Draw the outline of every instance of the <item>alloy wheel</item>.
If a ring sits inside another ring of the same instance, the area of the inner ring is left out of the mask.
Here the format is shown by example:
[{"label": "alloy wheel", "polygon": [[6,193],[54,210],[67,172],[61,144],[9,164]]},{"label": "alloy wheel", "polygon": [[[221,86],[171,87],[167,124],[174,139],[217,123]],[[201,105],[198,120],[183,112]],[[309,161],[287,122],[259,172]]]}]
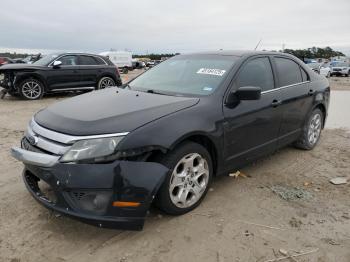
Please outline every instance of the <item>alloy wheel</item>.
[{"label": "alloy wheel", "polygon": [[313,145],[318,141],[321,132],[322,124],[322,119],[320,114],[314,114],[310,121],[308,132],[308,139],[310,144]]},{"label": "alloy wheel", "polygon": [[180,208],[187,208],[193,205],[198,202],[205,191],[207,187],[209,180],[209,168],[207,160],[197,153],[192,153],[183,157],[176,165],[172,173],[170,181],[169,189],[170,199],[174,205]]},{"label": "alloy wheel", "polygon": [[22,93],[25,98],[30,99],[36,99],[40,97],[42,92],[42,88],[38,82],[34,81],[26,81],[22,86]]},{"label": "alloy wheel", "polygon": [[114,81],[110,78],[105,78],[101,80],[100,84],[99,89],[102,89],[110,87],[115,86],[115,85]]}]

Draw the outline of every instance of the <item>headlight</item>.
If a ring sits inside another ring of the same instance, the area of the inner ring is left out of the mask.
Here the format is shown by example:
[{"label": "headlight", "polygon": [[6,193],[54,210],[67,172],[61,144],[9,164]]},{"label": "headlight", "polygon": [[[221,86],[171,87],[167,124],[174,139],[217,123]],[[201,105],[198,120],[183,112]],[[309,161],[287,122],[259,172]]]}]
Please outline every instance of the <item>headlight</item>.
[{"label": "headlight", "polygon": [[71,148],[66,152],[60,160],[62,162],[75,162],[83,160],[97,160],[103,160],[103,158],[111,155],[116,152],[116,148],[118,143],[125,137],[122,136],[118,137],[112,137],[92,139],[86,140],[82,140],[75,142]]}]

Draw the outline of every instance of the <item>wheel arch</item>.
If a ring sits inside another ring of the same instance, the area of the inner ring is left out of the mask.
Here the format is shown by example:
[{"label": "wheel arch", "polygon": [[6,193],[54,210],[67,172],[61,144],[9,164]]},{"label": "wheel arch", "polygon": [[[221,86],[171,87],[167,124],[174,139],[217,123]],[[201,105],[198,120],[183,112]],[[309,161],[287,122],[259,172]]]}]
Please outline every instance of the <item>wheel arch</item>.
[{"label": "wheel arch", "polygon": [[105,77],[109,77],[112,78],[115,83],[116,84],[117,84],[117,80],[115,76],[111,73],[107,72],[102,73],[100,76],[99,76],[97,81],[96,83],[96,87],[97,87],[101,79]]},{"label": "wheel arch", "polygon": [[172,144],[169,148],[170,151],[180,144],[184,142],[189,141],[194,142],[201,145],[208,150],[209,154],[210,154],[213,166],[214,174],[212,175],[216,175],[218,166],[218,150],[216,145],[212,139],[208,136],[202,133],[193,133],[185,136],[179,139]]},{"label": "wheel arch", "polygon": [[325,123],[327,114],[326,108],[324,104],[323,103],[319,103],[314,106],[312,111],[316,109],[322,110],[321,111],[323,114],[323,124],[322,128],[324,128]]},{"label": "wheel arch", "polygon": [[16,85],[18,88],[20,84],[24,81],[28,79],[34,79],[38,81],[43,84],[44,88],[45,93],[46,92],[48,91],[48,87],[46,82],[44,78],[40,75],[35,73],[27,73],[25,74],[19,75],[16,80]]}]

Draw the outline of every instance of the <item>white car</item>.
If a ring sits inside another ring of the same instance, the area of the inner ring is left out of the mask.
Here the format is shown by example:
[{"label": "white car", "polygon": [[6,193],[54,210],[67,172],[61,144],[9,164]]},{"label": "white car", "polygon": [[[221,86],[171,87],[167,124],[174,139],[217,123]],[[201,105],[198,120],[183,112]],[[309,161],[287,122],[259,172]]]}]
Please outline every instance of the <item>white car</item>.
[{"label": "white car", "polygon": [[307,64],[313,71],[328,78],[329,77],[331,76],[331,69],[329,65],[330,64],[324,63],[325,64],[319,63],[311,63]]},{"label": "white car", "polygon": [[331,76],[331,68],[329,64],[324,64],[322,65],[321,65],[319,70],[319,74],[324,76],[328,78]]},{"label": "white car", "polygon": [[345,62],[336,62],[331,68],[331,76],[333,75],[340,76],[344,76],[348,77],[350,74],[350,64]]}]

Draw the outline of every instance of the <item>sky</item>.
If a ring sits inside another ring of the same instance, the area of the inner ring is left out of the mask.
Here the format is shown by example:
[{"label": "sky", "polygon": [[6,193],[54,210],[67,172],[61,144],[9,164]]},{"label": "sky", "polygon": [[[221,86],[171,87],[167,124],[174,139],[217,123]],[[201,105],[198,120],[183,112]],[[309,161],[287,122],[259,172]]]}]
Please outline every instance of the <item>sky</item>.
[{"label": "sky", "polygon": [[14,1],[0,0],[1,11],[0,18],[0,51],[21,52],[37,52],[48,53],[54,51],[78,51],[98,53],[112,49],[119,50],[129,50],[135,54],[156,53],[181,53],[222,49],[227,50],[239,49],[252,50],[261,39],[258,50],[281,50],[283,45],[292,49],[329,46],[350,55],[350,0],[337,0],[336,2],[328,0],[190,0],[94,0],[18,0]]}]

